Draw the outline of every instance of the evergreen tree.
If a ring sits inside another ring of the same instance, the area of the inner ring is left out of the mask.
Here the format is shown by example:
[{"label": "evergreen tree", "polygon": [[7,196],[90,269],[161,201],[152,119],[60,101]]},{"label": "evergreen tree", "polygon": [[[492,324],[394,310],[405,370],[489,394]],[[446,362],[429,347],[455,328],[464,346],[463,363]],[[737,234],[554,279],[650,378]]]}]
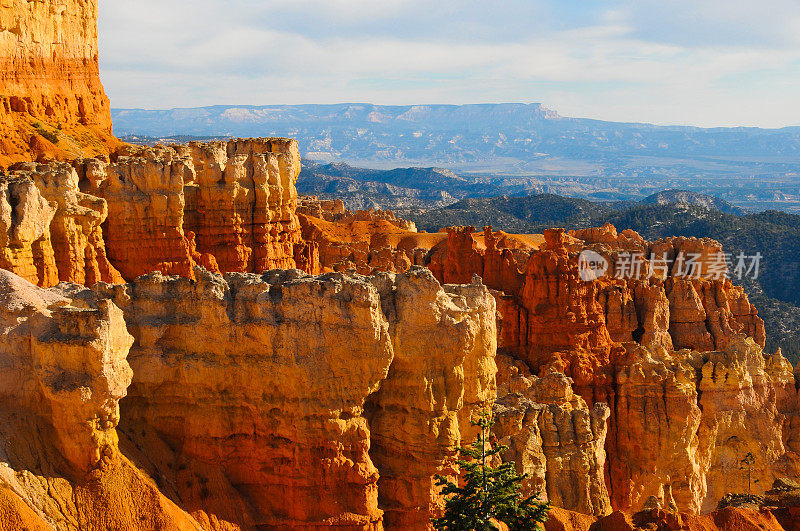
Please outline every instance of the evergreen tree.
[{"label": "evergreen tree", "polygon": [[760,481],[758,479],[752,480],[752,468],[756,461],[754,455],[749,451],[744,458],[740,462],[739,470],[747,470],[748,490],[748,495],[752,495],[752,491],[751,486],[753,483],[757,483]]},{"label": "evergreen tree", "polygon": [[540,529],[549,512],[549,503],[541,503],[536,496],[524,498],[519,494],[521,483],[526,476],[517,473],[513,462],[506,462],[495,468],[487,464],[488,459],[505,451],[507,447],[500,445],[491,447],[487,440],[490,428],[494,423],[489,413],[484,413],[472,424],[481,428],[481,433],[471,446],[457,448],[461,458],[457,462],[462,472],[461,486],[438,474],[436,484],[442,487],[442,494],[449,497],[446,501],[444,517],[431,520],[437,530],[456,531],[494,531],[499,529],[498,522],[506,524],[511,531],[528,531]]}]

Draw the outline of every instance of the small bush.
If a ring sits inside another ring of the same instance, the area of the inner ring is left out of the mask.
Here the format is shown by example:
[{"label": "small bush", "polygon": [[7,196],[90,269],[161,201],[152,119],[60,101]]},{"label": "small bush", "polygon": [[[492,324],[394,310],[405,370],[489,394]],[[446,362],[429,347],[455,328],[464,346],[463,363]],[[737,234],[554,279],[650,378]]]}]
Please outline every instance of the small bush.
[{"label": "small bush", "polygon": [[[57,132],[51,131],[46,130],[40,122],[33,122],[33,126],[38,134],[53,144],[57,144],[59,141],[59,136]],[[59,130],[61,129],[61,125],[59,123]]]}]

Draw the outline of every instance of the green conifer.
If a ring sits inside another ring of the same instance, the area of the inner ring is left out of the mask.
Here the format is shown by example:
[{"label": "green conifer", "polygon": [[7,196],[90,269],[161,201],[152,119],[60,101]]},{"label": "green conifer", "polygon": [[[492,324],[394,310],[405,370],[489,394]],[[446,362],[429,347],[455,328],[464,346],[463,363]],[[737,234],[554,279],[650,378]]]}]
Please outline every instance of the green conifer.
[{"label": "green conifer", "polygon": [[524,499],[520,493],[521,484],[527,475],[517,473],[513,462],[506,462],[495,468],[486,463],[490,458],[505,451],[507,447],[500,445],[491,446],[488,442],[489,430],[494,423],[489,413],[484,413],[472,424],[481,428],[481,433],[470,447],[458,447],[461,458],[457,462],[461,470],[461,483],[457,484],[438,474],[436,485],[443,487],[441,493],[447,497],[444,516],[431,520],[437,530],[456,531],[496,531],[500,522],[506,524],[510,531],[528,531],[541,529],[541,524],[547,520],[549,505],[538,500],[536,495]]}]

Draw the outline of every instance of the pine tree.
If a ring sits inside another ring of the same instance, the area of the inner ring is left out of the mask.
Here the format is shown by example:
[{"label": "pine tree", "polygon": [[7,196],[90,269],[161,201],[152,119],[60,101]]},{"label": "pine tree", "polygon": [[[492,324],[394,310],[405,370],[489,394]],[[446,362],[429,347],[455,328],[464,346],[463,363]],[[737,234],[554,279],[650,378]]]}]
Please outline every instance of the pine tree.
[{"label": "pine tree", "polygon": [[471,423],[481,428],[481,433],[470,447],[458,447],[461,458],[457,462],[462,472],[461,486],[438,474],[436,484],[442,487],[442,495],[447,496],[444,517],[432,519],[433,526],[438,530],[455,531],[494,531],[499,529],[498,522],[506,523],[510,531],[528,531],[540,529],[549,512],[549,503],[542,503],[534,496],[523,498],[520,493],[521,483],[527,475],[518,475],[513,462],[506,462],[495,468],[487,464],[487,459],[505,451],[507,447],[500,445],[490,446],[487,440],[490,428],[494,423],[489,413],[483,413],[477,421]]},{"label": "pine tree", "polygon": [[752,491],[751,486],[753,483],[757,483],[760,481],[758,479],[752,480],[752,468],[755,463],[755,456],[749,451],[744,458],[740,462],[739,470],[747,470],[748,490],[748,495],[752,495]]}]

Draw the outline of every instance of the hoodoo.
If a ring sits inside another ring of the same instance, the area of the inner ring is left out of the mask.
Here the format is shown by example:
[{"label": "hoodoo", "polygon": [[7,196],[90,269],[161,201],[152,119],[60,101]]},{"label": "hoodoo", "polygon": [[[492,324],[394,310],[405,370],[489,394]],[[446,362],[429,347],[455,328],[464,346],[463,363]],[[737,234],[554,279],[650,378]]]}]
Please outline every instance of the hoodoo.
[{"label": "hoodoo", "polygon": [[[341,202],[297,197],[301,160],[295,139],[255,138],[144,147],[125,145],[112,136],[108,101],[99,80],[96,0],[6,0],[0,7],[0,134],[0,531],[24,529],[103,531],[108,529],[229,531],[275,529],[426,530],[445,507],[435,476],[457,476],[456,448],[477,436],[471,420],[490,410],[495,420],[490,443],[509,447],[500,457],[527,475],[521,490],[553,504],[548,529],[779,529],[799,526],[800,408],[795,372],[781,352],[765,353],[764,324],[742,288],[711,272],[723,246],[713,240],[672,237],[647,241],[635,232],[607,226],[573,231],[549,229],[535,236],[458,226],[427,234],[388,211],[348,211]],[[760,494],[752,508],[716,508],[728,493]],[[687,253],[710,267],[693,273],[680,265]],[[586,277],[587,252],[600,273]],[[645,257],[632,270],[630,257]]]}]

